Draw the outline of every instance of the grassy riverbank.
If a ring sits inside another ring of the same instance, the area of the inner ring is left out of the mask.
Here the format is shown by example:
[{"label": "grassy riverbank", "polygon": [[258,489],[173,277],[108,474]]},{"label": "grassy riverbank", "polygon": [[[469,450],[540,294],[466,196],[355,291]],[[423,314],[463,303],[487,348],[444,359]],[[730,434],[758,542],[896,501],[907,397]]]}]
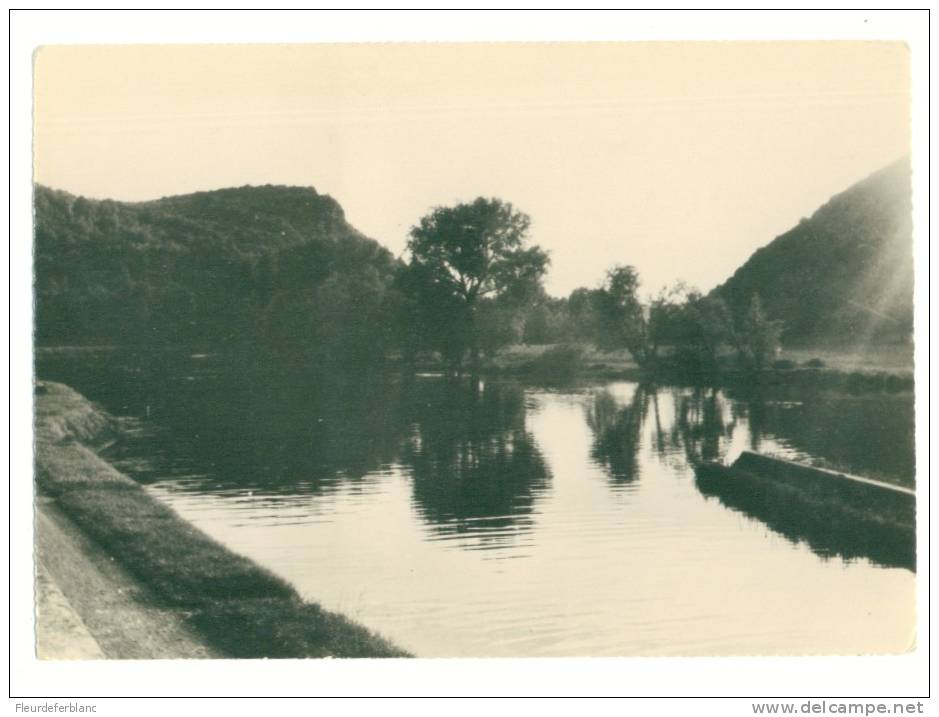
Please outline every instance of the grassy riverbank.
[{"label": "grassy riverbank", "polygon": [[[911,390],[913,386],[912,346],[867,347],[864,351],[826,347],[804,347],[784,349],[770,367],[756,373],[734,369],[731,355],[722,358],[722,367],[717,373],[706,375],[692,374],[669,367],[667,360],[658,371],[651,372],[640,368],[625,349],[602,351],[588,344],[565,345],[515,345],[507,347],[484,363],[483,370],[493,374],[504,374],[548,380],[566,380],[576,376],[584,378],[634,380],[651,379],[676,383],[695,383],[725,385],[747,384],[789,385],[807,388],[821,388],[853,392]],[[669,353],[667,346],[661,354],[666,358]]]},{"label": "grassy riverbank", "polygon": [[46,382],[38,386],[36,398],[36,481],[40,492],[54,498],[59,509],[139,582],[148,601],[172,610],[210,646],[228,656],[250,658],[357,657],[401,657],[406,653],[363,627],[313,604],[305,603],[288,583],[243,557],[231,552],[185,521],[99,457],[93,448],[113,435],[114,423],[110,417],[67,386]]}]

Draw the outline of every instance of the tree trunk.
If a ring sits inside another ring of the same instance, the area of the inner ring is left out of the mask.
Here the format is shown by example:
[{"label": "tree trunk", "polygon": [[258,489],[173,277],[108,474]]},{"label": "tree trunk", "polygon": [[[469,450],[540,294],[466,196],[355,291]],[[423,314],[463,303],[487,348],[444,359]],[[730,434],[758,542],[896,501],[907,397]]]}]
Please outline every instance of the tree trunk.
[{"label": "tree trunk", "polygon": [[477,328],[476,313],[476,303],[474,298],[468,302],[470,341],[470,365],[471,375],[475,377],[479,375],[480,367],[480,358],[479,337]]}]

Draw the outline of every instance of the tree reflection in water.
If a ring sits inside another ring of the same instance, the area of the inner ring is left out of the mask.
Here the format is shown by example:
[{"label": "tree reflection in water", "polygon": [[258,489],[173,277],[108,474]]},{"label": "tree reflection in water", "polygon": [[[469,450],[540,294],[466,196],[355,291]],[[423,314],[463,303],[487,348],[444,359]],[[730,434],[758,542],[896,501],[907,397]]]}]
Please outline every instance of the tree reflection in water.
[{"label": "tree reflection in water", "polygon": [[[483,386],[443,379],[331,374],[326,376],[277,368],[247,372],[220,355],[165,354],[146,356],[110,351],[50,354],[37,361],[38,376],[67,383],[127,419],[129,428],[105,455],[140,483],[173,482],[174,492],[211,493],[241,501],[245,495],[279,505],[288,503],[309,510],[331,493],[377,491],[390,474],[402,469],[418,519],[429,528],[429,538],[460,536],[459,546],[469,549],[514,544],[531,529],[538,501],[551,485],[551,473],[526,423],[525,389],[511,381],[490,382]],[[863,475],[914,485],[912,393],[847,395],[774,386],[720,390],[620,383],[607,386],[589,395],[583,417],[592,434],[590,461],[604,470],[613,489],[637,488],[641,470],[656,470],[655,459],[671,468],[670,475],[688,475],[687,466],[731,458],[730,448],[770,452],[783,449]],[[794,541],[804,540],[821,554],[864,555],[884,564],[910,566],[912,553],[906,535],[895,540],[881,531],[838,530],[829,516],[743,485],[717,483],[697,485],[704,494],[761,521]],[[561,393],[581,401],[582,392]],[[530,398],[543,389],[528,388]]]},{"label": "tree reflection in water", "polygon": [[689,464],[693,467],[703,462],[717,460],[722,457],[726,449],[726,442],[732,437],[737,425],[737,415],[730,411],[730,419],[725,418],[727,413],[725,400],[717,389],[696,388],[689,394],[675,394],[675,428]]},{"label": "tree reflection in water", "polygon": [[[605,468],[614,486],[625,486],[634,483],[640,476],[639,453],[644,441],[649,440],[653,451],[662,461],[673,463],[677,457],[680,464],[693,466],[705,461],[718,459],[723,456],[738,424],[739,414],[736,407],[725,399],[719,390],[670,388],[673,406],[671,416],[660,404],[660,389],[652,384],[638,384],[627,401],[620,400],[608,389],[597,391],[592,395],[585,412],[586,421],[594,436],[590,458]],[[651,420],[650,435],[646,438],[642,432],[647,420]]]},{"label": "tree reflection in water", "polygon": [[128,430],[108,452],[108,459],[142,483],[161,481],[172,475],[186,481],[189,491],[217,491],[244,492],[303,503],[313,496],[374,481],[379,471],[393,461],[409,426],[400,382],[336,375],[328,381],[273,373],[245,376],[229,370],[206,371],[193,380],[184,372],[156,379],[138,378],[133,384],[141,394],[143,419],[123,419]]},{"label": "tree reflection in water", "polygon": [[412,434],[405,444],[400,460],[410,468],[413,478],[413,497],[418,513],[440,535],[472,537],[476,547],[496,547],[531,529],[531,516],[536,499],[549,486],[550,476],[546,463],[525,425],[525,403],[522,387],[508,383],[445,382],[436,381],[415,385],[420,399],[412,404],[416,411]]}]

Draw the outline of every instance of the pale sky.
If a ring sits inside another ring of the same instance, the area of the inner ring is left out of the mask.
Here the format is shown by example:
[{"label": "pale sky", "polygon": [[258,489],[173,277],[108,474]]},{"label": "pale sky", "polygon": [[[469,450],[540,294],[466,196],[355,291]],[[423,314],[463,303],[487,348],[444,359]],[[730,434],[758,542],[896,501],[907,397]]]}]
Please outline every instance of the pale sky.
[{"label": "pale sky", "polygon": [[833,194],[910,151],[909,57],[905,44],[880,42],[775,43],[637,43],[132,46],[50,46],[38,50],[35,62],[35,180],[87,197],[138,200],[231,186],[273,184],[312,186],[340,202],[351,225],[400,254],[410,228],[429,208],[488,195],[507,200],[532,217],[531,240],[549,251],[553,262],[545,282],[549,293],[563,296],[578,286],[598,286],[607,268],[618,263],[636,265],[649,292],[680,278],[705,291],[724,280],[755,250],[808,215]]}]

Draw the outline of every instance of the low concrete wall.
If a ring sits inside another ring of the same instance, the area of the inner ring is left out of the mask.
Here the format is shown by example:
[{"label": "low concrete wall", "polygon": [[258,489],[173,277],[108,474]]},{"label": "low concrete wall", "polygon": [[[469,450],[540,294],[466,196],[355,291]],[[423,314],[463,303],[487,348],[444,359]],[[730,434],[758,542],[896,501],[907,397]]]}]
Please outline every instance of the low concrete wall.
[{"label": "low concrete wall", "polygon": [[705,497],[717,499],[727,507],[762,522],[770,528],[795,543],[804,542],[821,556],[838,555],[847,560],[866,558],[882,565],[916,570],[915,535],[912,497],[902,489],[898,493],[907,504],[886,507],[895,491],[870,485],[856,486],[854,481],[787,461],[752,454],[740,462],[747,470],[712,462],[696,465],[696,486]]},{"label": "low concrete wall", "polygon": [[811,466],[775,457],[745,451],[731,466],[732,470],[756,475],[792,486],[811,499],[826,500],[836,499],[852,509],[862,511],[874,511],[894,522],[911,526],[915,523],[915,492],[909,489],[870,479],[827,469]]}]

